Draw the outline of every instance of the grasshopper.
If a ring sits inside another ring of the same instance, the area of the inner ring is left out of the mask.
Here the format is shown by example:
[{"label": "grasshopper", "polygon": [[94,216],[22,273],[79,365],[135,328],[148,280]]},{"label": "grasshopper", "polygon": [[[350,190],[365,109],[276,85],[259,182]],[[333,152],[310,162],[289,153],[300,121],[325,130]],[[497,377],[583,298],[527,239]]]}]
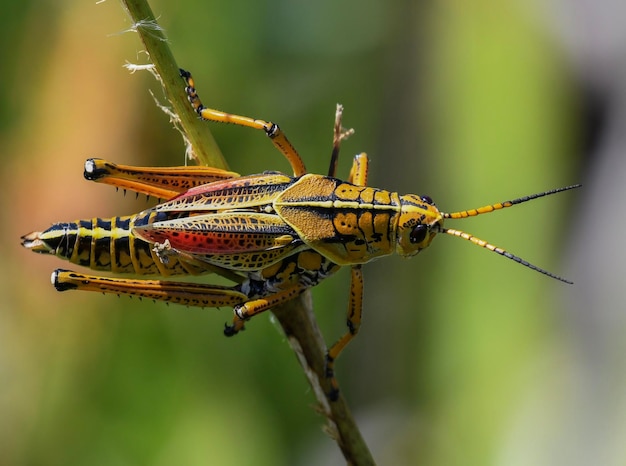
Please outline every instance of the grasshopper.
[{"label": "grasshopper", "polygon": [[327,374],[334,388],[329,398],[337,399],[338,390],[334,375],[334,361],[360,329],[363,295],[362,265],[376,258],[394,254],[410,258],[429,246],[438,233],[462,238],[566,284],[571,282],[534,265],[507,251],[463,231],[444,227],[444,220],[470,217],[506,208],[545,196],[579,187],[572,185],[474,209],[450,213],[440,211],[430,197],[411,194],[404,195],[367,186],[368,160],[364,152],[355,156],[349,176],[345,181],[335,177],[340,142],[353,132],[341,127],[342,107],[337,108],[330,168],[327,176],[308,173],[300,156],[277,125],[271,122],[225,113],[203,106],[197,94],[191,74],[181,69],[190,103],[200,118],[263,130],[292,166],[293,176],[273,171],[247,176],[210,167],[181,167],[159,168],[118,165],[98,159],[86,160],[84,178],[168,200],[135,215],[105,219],[98,218],[55,224],[43,231],[22,236],[22,245],[35,252],[54,255],[79,265],[120,274],[167,276],[216,273],[233,281],[232,287],[155,279],[135,279],[94,276],[58,269],[52,273],[52,283],[58,291],[81,290],[128,295],[198,307],[233,307],[234,319],[223,331],[229,337],[243,329],[245,321],[260,313],[294,298],[336,272],[343,266],[351,267],[350,297],[347,314],[347,331],[327,352]]}]

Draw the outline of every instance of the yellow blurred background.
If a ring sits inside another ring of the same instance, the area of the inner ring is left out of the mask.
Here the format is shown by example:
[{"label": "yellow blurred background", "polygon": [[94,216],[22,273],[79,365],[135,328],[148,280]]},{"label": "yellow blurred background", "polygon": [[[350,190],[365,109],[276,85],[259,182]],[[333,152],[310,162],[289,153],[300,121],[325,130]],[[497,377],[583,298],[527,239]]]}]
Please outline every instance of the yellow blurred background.
[{"label": "yellow blurred background", "polygon": [[[180,66],[192,71],[204,103],[223,110],[279,122],[313,172],[325,173],[329,162],[335,103],[345,105],[344,124],[357,132],[343,146],[340,174],[348,173],[352,154],[365,150],[371,158],[370,185],[431,196],[443,211],[461,210],[582,181],[584,189],[453,224],[576,282],[569,287],[459,240],[445,236],[411,262],[393,256],[365,266],[366,291],[362,332],[337,362],[339,380],[379,464],[436,465],[617,465],[626,463],[626,394],[623,218],[624,178],[625,39],[608,1],[589,11],[584,3],[504,1],[442,2],[381,1],[259,2],[187,0],[151,3]],[[19,247],[19,236],[59,221],[130,214],[146,208],[147,202],[83,180],[81,167],[88,156],[134,165],[183,165],[185,147],[147,91],[163,97],[157,82],[147,73],[130,74],[122,65],[147,60],[119,2],[2,2],[0,139],[1,169],[0,367],[0,465],[343,465],[338,448],[319,430],[324,421],[310,409],[314,399],[292,353],[269,313],[252,320],[243,334],[228,340],[221,335],[230,310],[200,310],[86,293],[57,293],[48,282],[54,268],[78,268],[51,257],[39,257]],[[231,126],[209,125],[233,170],[243,173],[289,169],[262,133]],[[314,289],[315,308],[328,343],[344,332],[349,277],[345,271]]]}]

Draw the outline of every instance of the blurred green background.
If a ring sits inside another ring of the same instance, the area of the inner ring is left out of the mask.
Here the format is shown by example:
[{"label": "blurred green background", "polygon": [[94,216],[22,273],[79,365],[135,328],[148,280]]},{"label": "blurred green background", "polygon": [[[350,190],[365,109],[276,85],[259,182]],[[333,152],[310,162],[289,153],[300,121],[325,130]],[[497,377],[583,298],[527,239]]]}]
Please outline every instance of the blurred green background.
[{"label": "blurred green background", "polygon": [[[250,322],[245,333],[231,340],[221,337],[230,310],[200,310],[86,293],[57,293],[49,284],[49,272],[58,267],[77,267],[20,249],[19,236],[57,221],[128,214],[144,209],[147,202],[83,180],[81,167],[88,156],[134,165],[183,165],[184,146],[147,91],[163,95],[149,73],[129,74],[122,64],[147,62],[138,39],[118,2],[59,2],[2,2],[2,98],[0,106],[2,207],[0,294],[0,465],[299,465],[344,464],[338,449],[320,430],[323,420],[311,409],[314,399],[291,351],[269,313]],[[584,101],[570,56],[538,4],[511,1],[425,2],[371,0],[272,2],[183,0],[151,2],[180,66],[192,70],[204,103],[223,110],[278,121],[313,172],[325,173],[329,162],[335,103],[345,105],[344,124],[357,132],[343,146],[340,174],[348,171],[353,154],[364,150],[371,157],[370,184],[396,191],[430,195],[444,211],[466,209],[581,181],[586,138]],[[586,327],[571,322],[596,310],[577,299],[588,278],[573,258],[583,249],[593,249],[601,237],[574,243],[571,234],[593,212],[583,190],[453,224],[578,283],[571,288],[455,238],[438,238],[430,249],[411,262],[392,257],[367,265],[364,319],[361,333],[337,362],[337,376],[379,464],[446,465],[586,464],[578,451],[605,456],[598,464],[623,464],[626,410],[617,403],[624,400],[623,352],[599,364],[584,348],[599,341],[578,339]],[[261,133],[232,126],[210,126],[233,170],[243,173],[289,169],[287,164]],[[314,290],[316,313],[329,344],[343,332],[350,274],[343,271]],[[605,375],[614,374],[608,391],[597,391],[586,375],[589,366],[602,389]],[[610,332],[602,342],[611,349],[617,335]],[[613,328],[624,329],[621,316]]]}]

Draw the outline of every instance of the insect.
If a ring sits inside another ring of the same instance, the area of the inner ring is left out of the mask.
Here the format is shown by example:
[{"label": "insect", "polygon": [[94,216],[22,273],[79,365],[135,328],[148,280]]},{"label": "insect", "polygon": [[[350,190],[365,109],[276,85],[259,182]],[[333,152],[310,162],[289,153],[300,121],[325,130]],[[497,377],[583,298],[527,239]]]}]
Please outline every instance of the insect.
[{"label": "insect", "polygon": [[[232,280],[232,286],[149,279],[102,277],[58,269],[52,273],[52,283],[58,291],[81,290],[137,296],[191,306],[234,308],[234,319],[223,331],[228,336],[236,334],[251,317],[298,296],[347,265],[352,269],[346,333],[327,351],[327,374],[334,381],[333,362],[359,330],[363,296],[362,265],[376,258],[396,253],[406,257],[414,256],[429,245],[438,233],[462,238],[562,282],[572,283],[464,231],[443,227],[444,220],[465,218],[491,212],[581,186],[573,185],[475,209],[449,213],[440,211],[429,196],[403,195],[367,186],[368,160],[364,153],[356,156],[347,180],[337,179],[335,175],[340,143],[352,132],[341,127],[342,107],[337,108],[330,168],[327,176],[308,173],[300,156],[277,125],[270,122],[225,113],[203,106],[197,94],[191,74],[181,69],[190,103],[201,118],[212,121],[232,123],[265,131],[276,148],[287,158],[294,172],[293,177],[276,171],[242,177],[236,173],[209,167],[182,167],[158,168],[117,165],[98,159],[86,160],[84,178],[167,200],[136,215],[58,223],[43,231],[22,236],[22,245],[35,252],[54,255],[79,265],[120,274],[151,275],[161,277],[214,273]],[[337,384],[333,382],[332,398],[337,398]]]}]

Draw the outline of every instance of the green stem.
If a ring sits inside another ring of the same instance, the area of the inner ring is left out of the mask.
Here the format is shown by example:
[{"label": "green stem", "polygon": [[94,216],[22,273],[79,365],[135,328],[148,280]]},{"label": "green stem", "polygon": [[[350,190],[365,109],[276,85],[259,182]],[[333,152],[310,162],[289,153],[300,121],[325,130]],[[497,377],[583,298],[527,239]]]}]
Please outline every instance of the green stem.
[{"label": "green stem", "polygon": [[325,375],[325,363],[326,345],[314,315],[311,295],[308,290],[298,298],[274,309],[273,312],[281,324],[290,344],[300,363],[318,401],[317,411],[327,418],[326,430],[337,443],[349,465],[362,466],[373,466],[375,463],[354,419],[347,403],[341,391],[338,400],[330,401],[327,396],[331,389],[330,380]]},{"label": "green stem", "polygon": [[168,99],[172,105],[174,113],[180,118],[180,123],[191,146],[192,152],[198,163],[217,168],[227,169],[227,164],[218,146],[209,130],[189,104],[177,63],[169,47],[165,35],[159,26],[149,5],[146,0],[124,0],[123,2],[133,22],[133,29],[137,31],[163,85]]}]

